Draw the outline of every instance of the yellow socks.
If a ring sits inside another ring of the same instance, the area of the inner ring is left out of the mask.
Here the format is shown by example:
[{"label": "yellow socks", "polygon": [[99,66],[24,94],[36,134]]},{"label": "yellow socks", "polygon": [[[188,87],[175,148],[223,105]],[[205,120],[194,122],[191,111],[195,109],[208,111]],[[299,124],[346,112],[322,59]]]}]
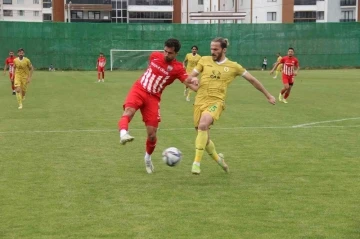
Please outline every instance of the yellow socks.
[{"label": "yellow socks", "polygon": [[203,156],[204,150],[205,149],[208,137],[207,131],[198,130],[198,132],[195,143],[196,149],[195,159],[194,162],[198,164],[200,164],[200,162]]},{"label": "yellow socks", "polygon": [[214,159],[217,163],[219,159],[219,157],[216,151],[214,143],[210,140],[209,139],[209,144],[207,145],[205,149],[206,149],[207,153],[212,157],[213,161]]},{"label": "yellow socks", "polygon": [[23,104],[22,103],[22,93],[16,92],[16,97],[19,105]]}]

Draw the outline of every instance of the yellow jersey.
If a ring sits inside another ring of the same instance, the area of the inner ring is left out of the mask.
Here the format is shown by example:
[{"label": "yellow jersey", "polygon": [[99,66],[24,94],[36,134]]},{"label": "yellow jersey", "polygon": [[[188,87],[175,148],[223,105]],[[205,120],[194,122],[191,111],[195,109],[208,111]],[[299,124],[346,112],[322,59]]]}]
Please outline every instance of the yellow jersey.
[{"label": "yellow jersey", "polygon": [[225,101],[228,86],[238,75],[242,76],[246,73],[246,69],[236,62],[231,61],[226,58],[223,62],[219,63],[214,61],[211,56],[203,56],[199,61],[197,65],[194,70],[201,74],[199,86],[195,100],[194,105],[201,105],[206,103],[210,103],[222,101]]},{"label": "yellow jersey", "polygon": [[201,58],[202,57],[198,54],[194,55],[192,53],[188,53],[185,58],[185,61],[187,61],[186,71],[189,75],[191,73]]},{"label": "yellow jersey", "polygon": [[30,70],[32,66],[32,65],[29,59],[25,57],[24,56],[22,60],[21,61],[18,57],[14,59],[15,73],[15,77],[18,78],[26,78],[29,76]]}]

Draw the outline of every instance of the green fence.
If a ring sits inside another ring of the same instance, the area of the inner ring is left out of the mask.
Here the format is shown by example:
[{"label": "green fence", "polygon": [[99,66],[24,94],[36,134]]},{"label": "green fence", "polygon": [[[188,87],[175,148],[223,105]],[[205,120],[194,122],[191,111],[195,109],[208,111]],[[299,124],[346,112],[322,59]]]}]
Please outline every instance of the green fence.
[{"label": "green fence", "polygon": [[[289,46],[294,47],[302,67],[322,68],[331,67],[351,67],[360,66],[360,23],[355,22],[345,23],[315,23],[293,24],[187,24],[115,24],[73,23],[35,23],[13,22],[0,22],[0,58],[4,60],[10,49],[15,50],[21,47],[26,50],[26,54],[32,61],[36,68],[45,68],[52,64],[57,68],[66,69],[80,69],[84,70],[95,69],[96,61],[99,52],[104,52],[110,64],[110,49],[150,50],[162,49],[164,40],[171,37],[177,38],[183,43],[178,59],[182,61],[186,53],[190,51],[192,45],[199,45],[199,54],[204,55],[209,54],[209,45],[211,39],[218,36],[227,37],[230,41],[231,45],[228,50],[228,57],[239,62],[246,68],[260,68],[264,55],[268,58],[271,65],[275,60],[277,51],[285,55]],[[115,53],[123,58],[114,63],[115,67],[130,69],[141,68],[145,65],[134,56],[127,57],[119,53]],[[122,63],[125,58],[126,64]]]}]

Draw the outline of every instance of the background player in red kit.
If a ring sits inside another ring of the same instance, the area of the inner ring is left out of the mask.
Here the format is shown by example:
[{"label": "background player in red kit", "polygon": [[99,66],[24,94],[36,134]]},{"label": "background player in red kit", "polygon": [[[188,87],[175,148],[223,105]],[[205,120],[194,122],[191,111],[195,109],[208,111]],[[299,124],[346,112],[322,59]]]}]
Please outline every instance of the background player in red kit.
[{"label": "background player in red kit", "polygon": [[104,74],[106,62],[106,58],[105,58],[103,53],[100,53],[100,55],[97,61],[97,65],[96,66],[98,73],[98,82],[102,81],[103,83],[104,81]]},{"label": "background player in red kit", "polygon": [[287,100],[288,96],[290,95],[291,89],[294,83],[294,76],[297,76],[299,69],[300,69],[298,60],[294,55],[294,49],[289,47],[288,51],[288,55],[284,57],[278,62],[276,63],[270,73],[271,74],[272,74],[279,64],[283,64],[283,69],[282,76],[283,86],[284,86],[279,95],[279,101],[280,101],[284,103],[288,103]]},{"label": "background player in red kit", "polygon": [[4,71],[4,75],[6,74],[6,70],[9,69],[9,75],[11,83],[12,89],[12,94],[15,95],[16,95],[14,83],[14,76],[13,78],[14,70],[14,61],[15,57],[14,56],[14,52],[12,51],[9,52],[9,56],[10,57],[6,58],[5,62]]},{"label": "background player in red kit", "polygon": [[160,115],[160,105],[161,95],[165,87],[173,83],[175,79],[179,79],[183,83],[191,89],[195,91],[197,90],[197,86],[193,85],[187,81],[188,76],[183,66],[182,62],[179,62],[175,59],[181,47],[180,42],[176,39],[168,39],[164,45],[164,52],[154,52],[150,55],[148,67],[146,71],[134,84],[127,95],[124,105],[124,112],[118,124],[120,133],[120,143],[124,145],[134,139],[128,132],[128,126],[136,111],[140,109],[146,127],[147,133],[145,160],[146,170],[149,174],[155,171],[151,159],[151,155],[155,148],[157,140],[156,136],[158,125],[161,120]]}]

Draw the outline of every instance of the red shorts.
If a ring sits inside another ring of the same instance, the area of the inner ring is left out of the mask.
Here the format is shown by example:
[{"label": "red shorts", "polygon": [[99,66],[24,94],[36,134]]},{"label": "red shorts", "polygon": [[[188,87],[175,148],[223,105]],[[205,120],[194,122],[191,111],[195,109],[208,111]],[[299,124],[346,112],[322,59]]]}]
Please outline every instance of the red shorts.
[{"label": "red shorts", "polygon": [[10,72],[9,75],[10,80],[13,81],[13,78],[14,74]]},{"label": "red shorts", "polygon": [[98,67],[97,71],[100,72],[104,72],[105,71],[104,67]]},{"label": "red shorts", "polygon": [[136,110],[140,109],[143,118],[143,122],[144,122],[146,126],[152,126],[157,128],[159,124],[160,121],[161,123],[160,106],[160,100],[158,97],[151,94],[140,88],[141,86],[134,85],[130,90],[125,100],[123,107],[124,109],[128,107],[135,108]]},{"label": "red shorts", "polygon": [[291,76],[283,74],[282,77],[283,84],[287,84],[291,85],[294,83],[293,79],[294,81],[294,77],[293,75]]}]

